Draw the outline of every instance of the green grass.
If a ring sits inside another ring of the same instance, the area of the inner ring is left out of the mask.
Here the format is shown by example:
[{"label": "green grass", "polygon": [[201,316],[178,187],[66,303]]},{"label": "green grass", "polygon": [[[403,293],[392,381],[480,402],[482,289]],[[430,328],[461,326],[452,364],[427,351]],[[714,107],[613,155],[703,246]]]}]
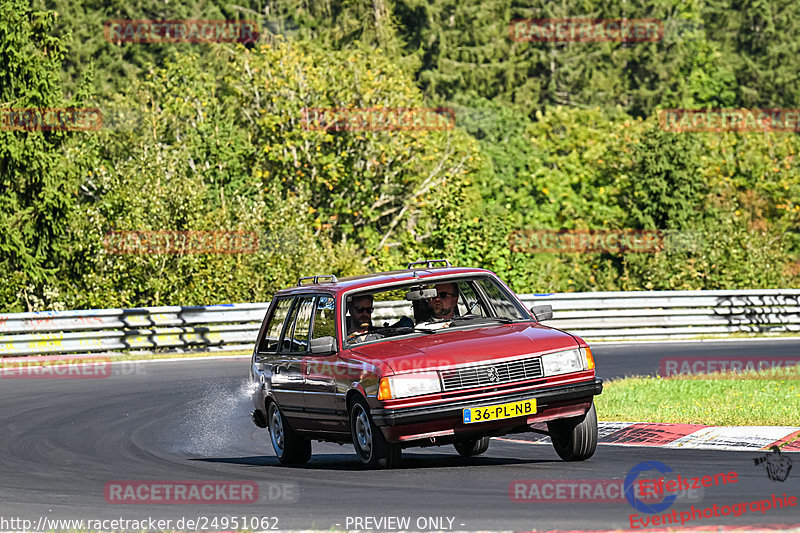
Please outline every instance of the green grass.
[{"label": "green grass", "polygon": [[734,374],[715,374],[699,376],[685,376],[669,378],[635,377],[606,381],[602,395],[594,398],[599,419],[603,421],[619,421],[681,423],[712,425],[777,425],[800,426],[800,373],[797,368],[759,371]]}]

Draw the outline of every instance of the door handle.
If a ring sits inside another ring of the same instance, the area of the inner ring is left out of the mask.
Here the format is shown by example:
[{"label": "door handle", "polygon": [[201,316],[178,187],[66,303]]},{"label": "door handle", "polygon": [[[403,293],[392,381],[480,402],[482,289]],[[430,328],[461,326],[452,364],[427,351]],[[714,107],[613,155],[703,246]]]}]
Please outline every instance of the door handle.
[{"label": "door handle", "polygon": [[279,374],[280,372],[280,368],[279,366],[275,366],[274,368],[273,366],[273,373],[275,374]]},{"label": "door handle", "polygon": [[311,370],[310,366],[306,368],[306,373],[307,375],[310,374]]}]

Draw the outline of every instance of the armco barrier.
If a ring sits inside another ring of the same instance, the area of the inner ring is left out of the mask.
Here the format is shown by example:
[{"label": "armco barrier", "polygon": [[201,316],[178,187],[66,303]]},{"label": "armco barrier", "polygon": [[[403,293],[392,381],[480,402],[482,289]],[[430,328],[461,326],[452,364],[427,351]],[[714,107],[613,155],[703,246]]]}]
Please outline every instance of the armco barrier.
[{"label": "armco barrier", "polygon": [[157,348],[175,352],[208,349],[233,351],[251,349],[257,332],[268,305],[263,303],[187,307],[163,307],[27,313],[0,315],[0,356],[37,355],[123,351],[152,351]]},{"label": "armco barrier", "polygon": [[554,319],[547,321],[547,325],[575,333],[587,339],[622,340],[696,337],[700,335],[725,336],[734,333],[774,334],[800,331],[800,289],[754,290],[658,291],[575,293],[562,293],[547,295],[520,295],[527,306],[548,304],[553,307]]},{"label": "armco barrier", "polygon": [[[766,334],[800,332],[800,289],[781,290],[681,291],[659,291],[572,293],[521,296],[526,306],[549,304],[553,307],[555,318],[545,324],[575,333],[587,339],[631,340],[636,339],[688,338],[700,335],[723,336],[739,332]],[[190,307],[165,307],[26,313],[0,315],[0,356],[15,356],[126,351],[155,351],[175,352],[200,350],[231,351],[251,350],[268,303],[252,303]],[[373,320],[377,325],[398,318],[397,308],[405,302],[377,302]]]}]

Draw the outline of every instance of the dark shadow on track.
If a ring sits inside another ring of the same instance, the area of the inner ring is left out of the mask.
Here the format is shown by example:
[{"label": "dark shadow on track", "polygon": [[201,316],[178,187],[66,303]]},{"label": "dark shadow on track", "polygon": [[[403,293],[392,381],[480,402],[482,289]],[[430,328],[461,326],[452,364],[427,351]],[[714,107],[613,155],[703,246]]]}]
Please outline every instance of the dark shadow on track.
[{"label": "dark shadow on track", "polygon": [[[463,458],[455,455],[435,454],[417,454],[404,455],[399,465],[391,470],[445,468],[481,467],[559,463],[563,461],[555,459],[527,459],[496,457],[477,457]],[[235,464],[249,466],[275,466],[285,468],[304,470],[355,471],[366,470],[355,459],[352,455],[326,454],[315,454],[308,463],[297,465],[281,465],[276,457],[264,456],[230,457],[214,457],[192,458],[188,461],[228,464]]]}]

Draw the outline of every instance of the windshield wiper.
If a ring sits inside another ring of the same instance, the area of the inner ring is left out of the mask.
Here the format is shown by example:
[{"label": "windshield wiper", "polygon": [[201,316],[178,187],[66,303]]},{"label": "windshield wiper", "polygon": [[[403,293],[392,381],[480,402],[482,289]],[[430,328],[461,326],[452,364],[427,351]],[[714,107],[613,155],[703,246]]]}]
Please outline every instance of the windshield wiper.
[{"label": "windshield wiper", "polygon": [[456,321],[461,321],[474,320],[479,321],[499,321],[505,323],[510,323],[514,320],[506,317],[493,316],[495,317],[486,317],[475,315],[464,315],[462,316],[454,317],[449,320]]},{"label": "windshield wiper", "polygon": [[[414,329],[417,331],[433,332],[442,330],[448,328],[450,324],[457,325],[461,325],[471,321],[478,322],[491,322],[498,321],[504,323],[511,323],[515,320],[505,317],[485,317],[477,315],[463,315],[445,319],[437,319],[424,322],[417,325]],[[419,326],[426,326],[430,325],[438,326],[430,329],[426,327],[422,328]]]},{"label": "windshield wiper", "polygon": [[417,327],[405,326],[394,326],[392,327],[381,327],[375,328],[376,332],[381,334],[388,333],[389,336],[395,336],[407,334],[415,332],[432,333],[438,330],[422,329]]}]

